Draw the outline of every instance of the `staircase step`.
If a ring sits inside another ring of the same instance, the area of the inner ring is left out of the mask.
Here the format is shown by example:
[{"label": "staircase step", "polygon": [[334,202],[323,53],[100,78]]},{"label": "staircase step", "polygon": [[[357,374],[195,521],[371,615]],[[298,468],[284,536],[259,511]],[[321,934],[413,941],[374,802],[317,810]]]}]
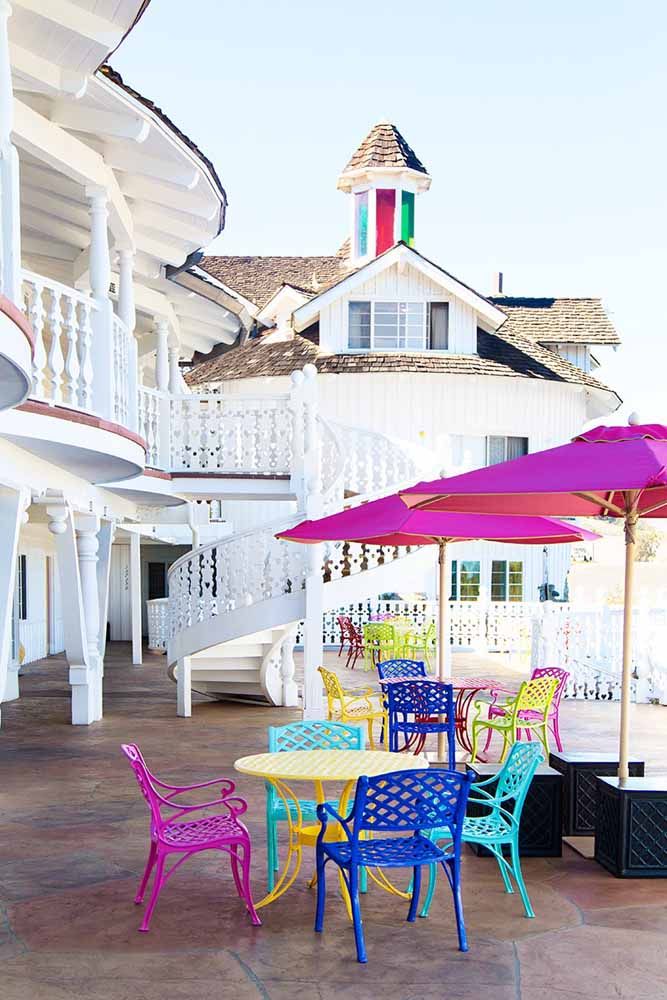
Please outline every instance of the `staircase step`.
[{"label": "staircase step", "polygon": [[214,682],[219,685],[239,683],[244,684],[259,684],[260,671],[258,667],[253,670],[229,670],[217,669],[214,667],[205,671],[192,670],[192,682],[193,686],[197,682]]}]

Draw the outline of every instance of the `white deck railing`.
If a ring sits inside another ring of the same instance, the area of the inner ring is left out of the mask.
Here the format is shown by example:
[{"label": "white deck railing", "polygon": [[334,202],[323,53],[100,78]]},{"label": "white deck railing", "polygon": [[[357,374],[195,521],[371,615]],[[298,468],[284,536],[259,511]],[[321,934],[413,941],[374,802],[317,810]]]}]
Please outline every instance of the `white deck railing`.
[{"label": "white deck railing", "polygon": [[169,635],[169,603],[168,598],[161,598],[146,601],[148,633],[148,648],[155,651],[166,652]]}]

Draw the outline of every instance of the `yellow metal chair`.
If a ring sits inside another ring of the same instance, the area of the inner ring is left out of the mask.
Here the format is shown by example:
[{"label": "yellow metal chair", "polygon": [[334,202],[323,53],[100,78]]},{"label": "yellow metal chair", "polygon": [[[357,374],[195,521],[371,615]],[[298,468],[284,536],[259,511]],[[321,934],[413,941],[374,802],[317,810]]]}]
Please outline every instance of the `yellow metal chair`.
[{"label": "yellow metal chair", "polygon": [[[476,702],[477,716],[472,723],[472,752],[471,763],[476,760],[479,736],[482,729],[500,733],[503,739],[503,744],[500,762],[504,761],[509,748],[521,738],[522,733],[526,732],[529,742],[532,734],[536,735],[543,747],[546,759],[550,759],[548,722],[551,706],[559,680],[554,677],[543,676],[522,683],[517,696],[501,704],[491,704],[481,701]],[[488,709],[488,718],[480,718],[480,714],[484,709]]]},{"label": "yellow metal chair", "polygon": [[322,667],[318,668],[323,680],[327,701],[328,719],[332,721],[349,722],[361,722],[366,721],[368,730],[368,741],[371,749],[376,749],[373,734],[373,722],[379,720],[382,724],[382,731],[384,735],[388,730],[385,710],[382,701],[373,688],[359,689],[343,689],[339,679],[335,673]]}]

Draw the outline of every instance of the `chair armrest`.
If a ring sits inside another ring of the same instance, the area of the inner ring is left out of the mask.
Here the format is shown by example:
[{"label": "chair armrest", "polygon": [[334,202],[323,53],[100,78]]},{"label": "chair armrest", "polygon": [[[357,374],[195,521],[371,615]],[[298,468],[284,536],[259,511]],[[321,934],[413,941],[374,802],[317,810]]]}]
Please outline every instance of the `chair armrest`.
[{"label": "chair armrest", "polygon": [[498,800],[495,799],[491,802],[484,799],[479,799],[469,794],[468,803],[472,802],[479,805],[486,807],[492,812],[496,812],[502,815],[512,827],[517,827],[518,824],[513,814],[498,805]]},{"label": "chair armrest", "polygon": [[[494,800],[495,796],[488,792],[484,790],[483,786],[490,784],[489,780],[483,782],[479,783],[474,782],[471,786],[471,794],[478,792],[486,800]],[[498,779],[494,776],[490,781],[495,781]]]},{"label": "chair armrest", "polygon": [[172,808],[177,809],[177,813],[169,818],[170,823],[177,820],[196,811],[211,807],[226,806],[231,819],[241,815],[247,811],[247,803],[243,799],[235,797],[224,797],[207,802],[190,805],[175,805],[170,802],[166,803]]},{"label": "chair armrest", "polygon": [[164,797],[169,800],[182,793],[216,786],[220,786],[221,790],[221,797],[231,794],[235,791],[235,785],[231,780],[224,778],[217,778],[209,781],[186,786],[179,786],[169,785],[156,780],[156,782],[161,788],[170,789],[170,793]]},{"label": "chair armrest", "polygon": [[317,804],[317,817],[321,824],[321,828],[318,837],[318,844],[323,840],[326,833],[329,815],[344,829],[348,841],[352,841],[352,833],[350,829],[349,824],[352,818],[352,814],[346,818],[340,815],[330,802],[325,802]]}]

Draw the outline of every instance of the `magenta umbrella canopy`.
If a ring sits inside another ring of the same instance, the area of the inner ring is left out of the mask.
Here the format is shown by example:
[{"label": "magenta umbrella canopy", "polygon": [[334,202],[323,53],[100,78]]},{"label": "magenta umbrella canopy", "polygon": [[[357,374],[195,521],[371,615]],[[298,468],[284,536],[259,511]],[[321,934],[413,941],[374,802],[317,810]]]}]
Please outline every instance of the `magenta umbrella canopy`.
[{"label": "magenta umbrella canopy", "polygon": [[396,546],[416,546],[446,542],[481,540],[536,544],[570,543],[581,540],[593,540],[600,536],[576,525],[544,517],[526,517],[486,514],[455,513],[421,510],[409,510],[398,494],[369,502],[320,519],[304,522],[277,535],[281,538],[307,544],[314,544],[325,541],[343,541]]},{"label": "magenta umbrella canopy", "polygon": [[604,514],[621,517],[635,508],[638,516],[667,517],[667,427],[658,423],[623,427],[599,427],[579,435],[568,444],[523,456],[513,460],[444,479],[420,483],[400,494],[408,506],[440,510],[529,515],[580,516]]},{"label": "magenta umbrella canopy", "polygon": [[601,426],[577,436],[568,444],[453,477],[418,484],[400,495],[408,507],[436,511],[466,511],[518,515],[607,515],[624,519],[626,546],[619,772],[620,779],[628,778],[630,688],[632,669],[632,624],[633,578],[637,522],[642,517],[667,517],[667,427],[658,423],[612,427]]}]

